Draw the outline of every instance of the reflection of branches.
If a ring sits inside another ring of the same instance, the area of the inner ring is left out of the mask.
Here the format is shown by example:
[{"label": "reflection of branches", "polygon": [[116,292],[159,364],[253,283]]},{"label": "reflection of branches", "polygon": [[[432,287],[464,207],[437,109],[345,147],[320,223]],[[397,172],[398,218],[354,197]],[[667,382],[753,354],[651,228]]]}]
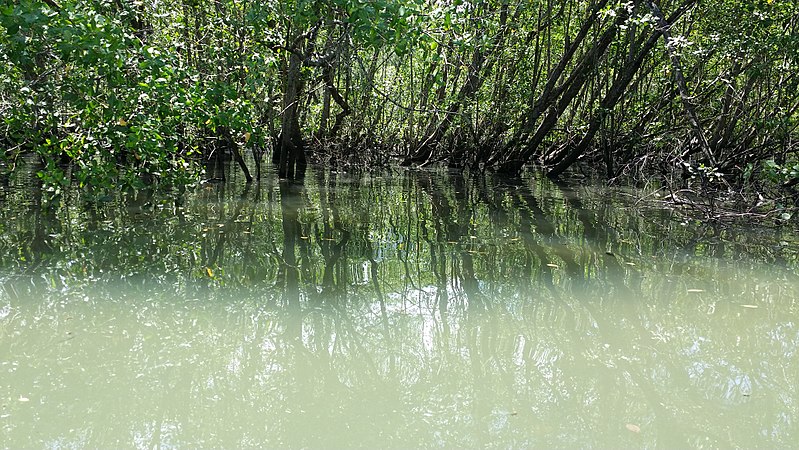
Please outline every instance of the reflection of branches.
[{"label": "reflection of branches", "polygon": [[630,289],[624,282],[626,271],[620,264],[617,258],[614,254],[604,252],[609,240],[609,234],[605,228],[599,226],[594,211],[585,208],[581,199],[576,195],[574,191],[563,182],[555,182],[554,184],[561,192],[568,206],[574,210],[577,214],[578,219],[582,225],[583,233],[583,247],[593,249],[594,254],[601,254],[607,273],[609,282],[616,286],[618,292],[626,294],[633,293]]},{"label": "reflection of branches", "polygon": [[[454,217],[453,209],[446,197],[441,193],[445,190],[440,186],[433,187],[429,174],[424,174],[420,179],[420,185],[430,198],[432,208],[435,227],[438,242],[459,242],[463,236],[470,236],[469,226],[471,222],[470,218],[471,212],[469,200],[465,193],[466,189],[463,177],[457,177],[453,180],[458,218]],[[453,277],[459,280],[464,294],[472,306],[483,308],[485,304],[474,270],[474,265],[470,248],[471,244],[454,244],[458,247],[462,247],[460,254],[460,261],[452,260]],[[447,223],[446,228],[442,223]]]},{"label": "reflection of branches", "polygon": [[[438,312],[441,319],[441,325],[443,336],[446,342],[449,338],[450,333],[447,310],[449,299],[449,293],[446,274],[446,255],[444,251],[444,247],[439,241],[433,242],[430,238],[427,225],[427,218],[423,214],[419,219],[420,221],[419,226],[422,239],[426,242],[430,250],[430,266],[436,279],[436,296]],[[420,204],[416,207],[420,210],[425,210],[424,206]],[[435,314],[432,314],[433,320],[437,322]]]},{"label": "reflection of branches", "polygon": [[527,268],[528,270],[527,276],[532,277],[532,269],[530,256],[535,255],[538,259],[540,269],[538,273],[542,276],[542,280],[545,286],[554,294],[556,294],[555,288],[553,282],[552,268],[544,263],[550,259],[544,249],[534,238],[534,232],[532,228],[533,219],[529,209],[525,208],[520,196],[513,196],[513,202],[520,214],[520,234],[524,245],[527,250],[528,260]]},{"label": "reflection of branches", "polygon": [[[583,272],[581,267],[575,260],[574,252],[564,245],[557,242],[556,228],[546,217],[546,215],[531,192],[519,190],[516,203],[519,207],[524,206],[530,214],[531,223],[535,226],[537,233],[547,238],[551,245],[551,249],[563,260],[566,265],[566,271],[573,279],[583,279]],[[535,245],[534,248],[541,259],[542,266],[549,259],[542,246]]]},{"label": "reflection of branches", "polygon": [[390,332],[385,300],[378,278],[379,275],[378,264],[374,259],[372,245],[371,241],[367,239],[366,244],[367,257],[370,264],[370,277],[374,286],[375,294],[379,302],[381,314],[381,320],[384,327],[386,339],[390,338]]},{"label": "reflection of branches", "polygon": [[[340,215],[335,189],[328,191],[323,171],[317,171],[316,176],[318,184],[320,204],[319,206],[322,217],[322,232],[318,239],[320,250],[325,261],[322,283],[323,293],[328,293],[334,289],[334,273],[336,268],[347,262],[345,258],[340,265],[350,238],[350,232],[344,228]],[[334,229],[342,235],[340,241],[336,242],[333,236]],[[342,290],[346,288],[346,281],[339,279],[339,287]],[[331,183],[335,183],[337,174],[330,172]]]},{"label": "reflection of branches", "polygon": [[[220,223],[220,229],[217,235],[218,237],[213,249],[210,254],[206,256],[205,266],[210,267],[217,265],[222,258],[228,235],[234,233],[237,220],[241,215],[245,204],[249,203],[247,199],[251,185],[250,183],[247,183],[243,191],[234,204],[234,208],[229,216],[224,222]],[[219,193],[224,193],[225,188],[223,184],[218,184]]]},{"label": "reflection of branches", "polygon": [[287,333],[299,339],[301,338],[302,330],[299,299],[300,299],[299,286],[299,270],[297,266],[295,245],[300,235],[300,226],[298,218],[299,208],[299,193],[294,191],[303,187],[290,184],[288,181],[282,181],[280,185],[282,216],[283,242],[283,268],[285,277],[284,286],[284,298],[285,304],[293,319],[287,328]]},{"label": "reflection of branches", "polygon": [[350,311],[345,311],[342,305],[333,305],[333,309],[338,313],[336,316],[336,326],[337,340],[341,337],[349,335],[358,355],[363,358],[364,358],[371,371],[376,375],[378,374],[377,366],[374,361],[370,356],[369,346],[362,343],[358,334],[351,324],[349,319],[351,315]]},{"label": "reflection of branches", "polygon": [[[408,242],[405,242],[405,249],[404,253],[401,249],[397,248],[397,255],[398,259],[402,262],[405,273],[406,291],[409,284],[416,291],[421,290],[414,281],[409,265],[408,261],[409,247]],[[389,223],[392,229],[399,230],[397,225],[393,218],[389,218]]]}]

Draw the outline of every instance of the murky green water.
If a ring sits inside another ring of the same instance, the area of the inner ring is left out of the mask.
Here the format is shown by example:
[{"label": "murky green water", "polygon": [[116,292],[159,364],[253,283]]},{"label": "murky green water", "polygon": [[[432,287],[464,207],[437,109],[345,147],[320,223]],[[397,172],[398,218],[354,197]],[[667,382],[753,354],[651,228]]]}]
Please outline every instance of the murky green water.
[{"label": "murky green water", "polygon": [[249,189],[235,182],[168,195],[124,194],[88,201],[73,197],[44,209],[39,191],[5,178],[0,204],[0,446],[11,448],[94,448],[399,447],[582,448],[795,447],[799,441],[799,285],[796,231],[688,224],[679,215],[638,203],[625,192],[581,186],[559,187],[546,180],[528,179],[518,184],[438,173],[400,171],[392,175],[359,177],[313,172],[303,187],[282,185],[271,176]]}]

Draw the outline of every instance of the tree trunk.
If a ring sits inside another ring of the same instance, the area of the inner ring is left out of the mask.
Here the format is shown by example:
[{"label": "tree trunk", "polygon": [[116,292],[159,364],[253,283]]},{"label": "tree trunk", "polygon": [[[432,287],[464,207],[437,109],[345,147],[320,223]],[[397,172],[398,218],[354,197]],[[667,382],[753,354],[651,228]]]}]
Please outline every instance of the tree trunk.
[{"label": "tree trunk", "polygon": [[[551,177],[557,177],[562,173],[572,164],[588,149],[601,125],[604,118],[609,112],[613,110],[626,91],[629,84],[642,65],[645,58],[651,51],[666,28],[658,26],[637,54],[636,58],[629,59],[618,75],[589,122],[589,127],[577,145],[569,152],[560,153],[551,158],[550,163],[555,165],[546,174]],[[661,22],[669,24],[675,22],[695,0],[688,0],[670,17],[668,23],[664,17]]]},{"label": "tree trunk", "polygon": [[[566,46],[566,50],[557,65],[549,75],[546,83],[540,95],[534,100],[531,95],[529,108],[522,119],[522,123],[519,131],[508,144],[504,153],[511,153],[517,150],[517,146],[530,139],[530,134],[534,133],[536,124],[541,115],[556,102],[559,97],[569,86],[568,81],[555,88],[562,77],[567,67],[599,18],[599,11],[606,5],[608,0],[600,0],[591,7],[588,15],[574,39]],[[536,70],[540,70],[536,64]]]},{"label": "tree trunk", "polygon": [[329,103],[331,97],[342,110],[336,115],[334,124],[329,133],[329,138],[335,138],[343,123],[344,118],[348,116],[351,112],[351,108],[345,98],[340,93],[334,84],[333,69],[330,65],[323,69],[323,77],[326,88],[325,92],[328,111],[328,117],[329,115]]},{"label": "tree trunk", "polygon": [[[460,114],[467,101],[473,99],[485,80],[485,76],[489,73],[501,54],[504,46],[504,39],[507,34],[508,2],[504,1],[500,7],[500,17],[499,28],[487,48],[477,45],[472,54],[472,60],[464,83],[460,88],[456,96],[445,109],[444,116],[438,124],[433,126],[414,153],[406,158],[402,165],[414,163],[425,163],[432,155],[433,149],[438,146],[440,142],[453,124],[453,120]],[[485,32],[482,28],[477,30],[478,42]],[[485,14],[486,4],[481,4],[480,8],[481,14]],[[518,8],[515,15],[514,20],[520,15],[522,8]]]},{"label": "tree trunk", "polygon": [[657,20],[657,27],[664,38],[666,50],[670,60],[673,69],[674,77],[686,114],[693,129],[700,148],[706,157],[709,164],[715,167],[717,164],[709,143],[705,135],[689,94],[686,82],[682,72],[681,61],[680,55],[675,50],[675,45],[670,33],[671,24],[664,18],[663,14],[657,5],[651,0],[646,0],[645,3]]},{"label": "tree trunk", "polygon": [[301,78],[302,60],[300,56],[292,52],[289,57],[289,63],[286,75],[286,79],[281,126],[281,135],[279,147],[278,175],[282,178],[295,179],[302,178],[305,172],[306,162],[304,151],[304,145],[299,124],[299,102],[302,90],[302,82]]},{"label": "tree trunk", "polygon": [[598,38],[594,44],[581,58],[576,64],[572,72],[561,88],[557,89],[559,97],[553,95],[552,104],[533,135],[527,139],[517,143],[515,148],[510,149],[505,158],[499,166],[500,171],[512,174],[518,174],[524,166],[537,151],[539,146],[554,128],[561,116],[568,108],[583,88],[599,60],[613,41],[618,28],[626,19],[626,14],[618,14],[616,19]]}]

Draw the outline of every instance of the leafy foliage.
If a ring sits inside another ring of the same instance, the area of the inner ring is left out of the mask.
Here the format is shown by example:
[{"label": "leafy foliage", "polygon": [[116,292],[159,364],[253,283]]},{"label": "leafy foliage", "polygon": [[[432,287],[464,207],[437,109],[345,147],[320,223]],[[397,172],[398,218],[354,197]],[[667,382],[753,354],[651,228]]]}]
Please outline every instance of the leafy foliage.
[{"label": "leafy foliage", "polygon": [[[41,175],[55,190],[74,179],[84,186],[108,189],[119,184],[138,186],[151,182],[185,183],[195,179],[208,159],[251,152],[257,161],[287,131],[309,146],[316,160],[367,167],[400,155],[408,165],[443,161],[453,166],[494,167],[513,174],[538,161],[557,174],[581,160],[601,164],[609,177],[633,173],[701,173],[704,166],[730,186],[756,177],[765,182],[773,178],[767,170],[746,170],[772,160],[783,164],[796,159],[799,122],[799,23],[792,1],[659,2],[547,2],[388,0],[217,1],[170,0],[151,4],[107,0],[21,1],[0,6],[2,142],[8,160],[33,151],[42,161]],[[297,58],[301,70],[291,70],[291,57]]]}]

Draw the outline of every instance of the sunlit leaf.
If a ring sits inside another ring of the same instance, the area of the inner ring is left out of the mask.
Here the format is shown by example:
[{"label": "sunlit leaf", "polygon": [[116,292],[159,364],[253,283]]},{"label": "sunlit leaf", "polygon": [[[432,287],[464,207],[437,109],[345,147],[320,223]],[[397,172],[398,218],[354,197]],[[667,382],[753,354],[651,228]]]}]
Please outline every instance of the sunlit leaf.
[{"label": "sunlit leaf", "polygon": [[640,433],[641,430],[639,426],[634,424],[629,423],[624,426],[630,431],[636,433]]},{"label": "sunlit leaf", "polygon": [[205,269],[208,277],[213,278],[214,276],[213,270],[209,267],[206,267]]}]

